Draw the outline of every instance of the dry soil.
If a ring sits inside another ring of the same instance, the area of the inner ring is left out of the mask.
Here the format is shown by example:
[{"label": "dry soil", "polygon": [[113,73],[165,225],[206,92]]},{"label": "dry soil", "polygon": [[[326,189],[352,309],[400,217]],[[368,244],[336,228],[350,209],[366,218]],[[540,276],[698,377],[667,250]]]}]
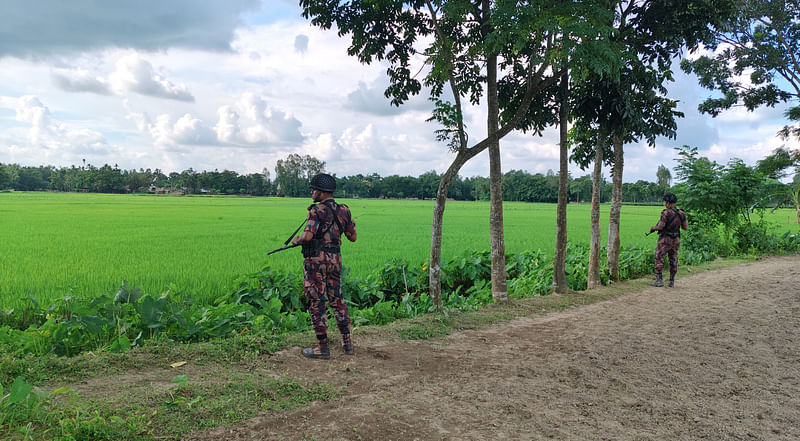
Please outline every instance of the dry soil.
[{"label": "dry soil", "polygon": [[443,338],[405,342],[360,341],[355,333],[356,355],[347,357],[337,350],[330,361],[306,360],[296,347],[265,358],[264,375],[290,375],[302,381],[328,383],[342,388],[337,399],[286,412],[265,414],[235,425],[189,435],[192,440],[645,440],[800,440],[800,256],[773,258],[679,278],[675,288],[649,288],[608,301],[543,316],[525,317],[481,330],[455,333]]}]

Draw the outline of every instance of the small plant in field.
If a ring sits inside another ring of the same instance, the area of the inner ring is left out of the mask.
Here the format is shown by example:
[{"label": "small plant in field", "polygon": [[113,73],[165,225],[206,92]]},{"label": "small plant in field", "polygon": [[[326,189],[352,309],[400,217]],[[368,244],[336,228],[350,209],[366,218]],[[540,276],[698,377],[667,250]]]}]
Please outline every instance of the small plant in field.
[{"label": "small plant in field", "polygon": [[24,377],[18,376],[7,390],[0,383],[0,438],[5,433],[10,434],[15,432],[21,435],[26,439],[31,438],[40,427],[46,426],[51,417],[47,409],[50,398],[59,395],[71,393],[71,389],[65,388],[59,388],[47,393],[25,381]]}]

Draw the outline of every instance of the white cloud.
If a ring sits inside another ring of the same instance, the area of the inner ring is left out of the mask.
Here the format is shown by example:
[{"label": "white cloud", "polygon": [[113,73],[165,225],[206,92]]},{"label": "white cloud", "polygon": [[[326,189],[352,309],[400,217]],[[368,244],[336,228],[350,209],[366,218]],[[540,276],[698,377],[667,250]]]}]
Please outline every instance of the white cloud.
[{"label": "white cloud", "polygon": [[96,155],[104,155],[117,149],[112,147],[101,133],[84,127],[78,127],[53,119],[50,109],[37,97],[32,95],[28,95],[19,98],[14,104],[15,120],[25,124],[28,128],[26,137],[5,141],[9,153],[25,153],[35,157],[41,157],[45,159],[53,157],[64,157],[77,153]]},{"label": "white cloud", "polygon": [[176,84],[165,78],[163,74],[156,72],[152,65],[138,54],[134,53],[120,58],[116,63],[116,70],[109,75],[109,83],[114,91],[121,94],[127,91],[133,92],[148,96],[191,102],[195,99],[184,84]]},{"label": "white cloud", "polygon": [[188,113],[173,122],[173,118],[168,114],[162,114],[152,120],[147,113],[133,111],[128,104],[127,118],[135,123],[138,130],[149,134],[156,145],[163,146],[194,145],[219,146],[260,147],[301,145],[304,138],[299,130],[302,125],[299,121],[281,110],[270,108],[262,97],[246,93],[238,102],[221,106],[216,111],[217,122],[212,126],[201,119]]},{"label": "white cloud", "polygon": [[174,128],[174,139],[177,143],[182,144],[206,145],[213,144],[216,140],[216,134],[214,130],[202,121],[187,113],[176,121]]},{"label": "white cloud", "polygon": [[235,104],[236,108],[240,109],[245,118],[240,118],[238,113],[229,106],[225,106],[218,112],[220,119],[217,125],[217,132],[222,134],[220,138],[232,143],[253,145],[260,144],[285,145],[300,145],[304,138],[300,131],[302,123],[294,117],[279,109],[271,108],[263,97],[248,92]]},{"label": "white cloud", "polygon": [[217,134],[217,138],[222,142],[231,143],[235,142],[239,135],[239,114],[229,106],[224,106],[219,108],[217,112],[219,119],[214,129]]}]

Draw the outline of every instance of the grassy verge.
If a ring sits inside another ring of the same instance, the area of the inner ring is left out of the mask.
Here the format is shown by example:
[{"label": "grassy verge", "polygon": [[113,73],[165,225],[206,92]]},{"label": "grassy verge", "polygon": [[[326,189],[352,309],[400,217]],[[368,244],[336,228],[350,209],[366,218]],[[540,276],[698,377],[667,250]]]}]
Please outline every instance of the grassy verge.
[{"label": "grassy verge", "polygon": [[[50,440],[101,439],[129,440],[179,439],[189,432],[236,423],[264,412],[275,412],[305,406],[312,402],[334,399],[341,393],[334,386],[317,383],[307,384],[290,377],[260,375],[257,369],[267,363],[265,356],[283,349],[310,343],[313,339],[311,333],[281,335],[270,339],[244,336],[194,344],[181,344],[168,341],[154,341],[126,353],[84,353],[71,358],[51,356],[12,358],[6,354],[0,354],[0,384],[7,385],[22,375],[27,383],[39,385],[43,391],[30,390],[27,398],[22,399],[19,387],[0,401],[0,437],[4,440]],[[492,305],[473,311],[452,311],[394,322],[388,325],[359,327],[354,331],[360,342],[438,338],[460,330],[479,329],[523,316],[540,315],[608,300],[645,289],[650,279],[638,279],[609,285],[590,291],[511,300],[508,304]],[[747,262],[752,259],[726,259],[681,269],[682,275],[711,270]],[[72,391],[69,385],[89,382],[98,384],[80,395]],[[189,360],[192,365],[191,373],[181,370],[181,362]],[[11,396],[16,396],[17,402],[8,404]]]}]

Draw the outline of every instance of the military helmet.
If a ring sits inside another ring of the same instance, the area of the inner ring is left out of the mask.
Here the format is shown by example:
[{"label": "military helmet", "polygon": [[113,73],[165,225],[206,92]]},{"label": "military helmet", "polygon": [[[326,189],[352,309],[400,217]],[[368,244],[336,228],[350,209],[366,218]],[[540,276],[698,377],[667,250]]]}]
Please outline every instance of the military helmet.
[{"label": "military helmet", "polygon": [[666,193],[663,197],[663,200],[666,202],[671,203],[675,203],[677,202],[677,198],[674,194],[670,193]]},{"label": "military helmet", "polygon": [[334,177],[328,174],[321,173],[312,177],[310,181],[310,188],[325,192],[334,192],[336,189],[336,182]]}]

